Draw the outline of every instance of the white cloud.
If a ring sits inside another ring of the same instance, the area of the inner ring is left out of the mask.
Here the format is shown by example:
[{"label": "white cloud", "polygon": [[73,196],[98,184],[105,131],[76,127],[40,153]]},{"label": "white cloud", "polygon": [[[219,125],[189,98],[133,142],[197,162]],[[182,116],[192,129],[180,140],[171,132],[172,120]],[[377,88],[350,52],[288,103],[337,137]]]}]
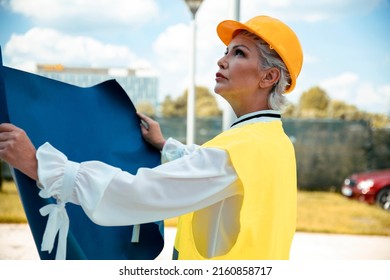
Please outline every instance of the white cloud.
[{"label": "white cloud", "polygon": [[[217,67],[217,61],[222,55],[225,49],[224,45],[220,42],[216,33],[216,27],[219,22],[225,19],[234,17],[231,8],[232,0],[205,0],[197,13],[197,40],[196,83],[200,85],[205,85],[212,91],[215,83],[214,78]],[[189,56],[190,41],[189,43],[190,30],[189,25],[180,24],[182,25],[171,26],[162,32],[154,44],[154,50],[159,60],[152,63],[157,63],[157,67],[162,74],[160,82],[161,88],[161,94],[179,95],[187,86],[189,67]],[[348,0],[334,0],[333,4],[328,1],[312,1],[311,4],[306,1],[295,0],[285,0],[276,2],[272,0],[246,0],[241,2],[241,12],[243,22],[244,21],[258,14],[270,14],[276,16],[280,15],[283,20],[295,20],[316,21],[325,19],[336,14],[342,14],[349,10],[356,10],[354,3]],[[306,54],[305,57],[305,63],[315,63],[320,61],[320,58]],[[368,5],[363,0],[357,3],[360,8],[374,5],[376,3]],[[341,77],[343,83],[354,77],[347,74]],[[344,87],[340,95],[349,96],[348,87]],[[325,81],[328,83],[333,81]]]},{"label": "white cloud", "polygon": [[350,87],[354,85],[359,80],[359,76],[357,74],[350,72],[346,72],[348,73],[343,73],[338,76],[326,79],[321,82],[321,86],[327,87],[330,88]]},{"label": "white cloud", "polygon": [[356,106],[361,110],[367,111],[373,113],[388,113],[390,108],[390,85],[384,85],[378,86],[366,81],[362,81],[358,75],[354,73],[349,72],[347,73],[343,73],[338,76],[323,80],[319,86],[327,92],[331,99],[337,100],[341,100],[345,102]]},{"label": "white cloud", "polygon": [[160,34],[153,45],[153,49],[156,58],[153,62],[154,67],[157,68],[161,78],[159,82],[162,93],[164,95],[168,94],[175,97],[182,93],[186,85],[186,80],[188,76],[189,64],[189,49],[190,29],[188,25],[182,24],[178,24],[169,27]]},{"label": "white cloud", "polygon": [[13,35],[8,43],[6,44],[4,52],[5,56],[5,62],[12,67],[23,69],[37,63],[60,63],[65,65],[98,67],[148,67],[149,63],[143,60],[139,59],[125,46],[105,44],[92,38],[81,36],[69,36],[52,29],[34,27],[24,34],[20,35]]},{"label": "white cloud", "polygon": [[358,107],[364,109],[362,110],[372,111],[373,108],[377,109],[381,109],[385,100],[383,100],[383,96],[380,96],[378,89],[376,88],[371,84],[367,83],[362,83],[356,90],[355,95],[354,102]]},{"label": "white cloud", "polygon": [[[188,87],[189,69],[191,42],[191,32],[190,23],[170,26],[161,33],[153,44],[153,49],[158,60],[153,61],[161,74],[160,85],[162,95],[169,94],[174,97],[180,95]],[[216,27],[218,23],[230,16],[229,6],[230,0],[221,0],[215,1],[205,0],[196,15],[196,84],[209,87],[211,93],[215,84],[214,77],[217,67],[217,61],[225,50],[224,45],[220,42],[216,33]]]},{"label": "white cloud", "polygon": [[345,16],[349,14],[364,13],[368,12],[382,4],[386,4],[386,0],[374,0],[370,1],[362,0],[318,0],[314,1],[302,0],[282,0],[278,1],[272,0],[247,0],[242,2],[242,9],[243,19],[246,20],[258,14],[266,14],[280,18],[284,20],[301,20],[309,22],[313,22]]},{"label": "white cloud", "polygon": [[384,113],[387,113],[390,117],[390,84],[388,84],[386,85],[380,86],[378,89],[378,93],[381,97],[381,101],[384,107]]},{"label": "white cloud", "polygon": [[[164,28],[154,41],[151,52],[135,54],[128,46],[108,44],[87,36],[98,35],[101,39],[103,30],[122,35],[123,28],[136,28],[145,23],[160,18],[157,22],[169,14],[158,14],[164,10],[156,5],[162,5],[162,0],[55,0],[9,0],[14,10],[29,17],[41,28],[33,28],[24,34],[14,35],[6,45],[4,51],[4,62],[12,67],[23,68],[30,67],[36,63],[58,63],[88,66],[125,67],[140,65],[152,65],[154,70],[160,74],[160,95],[180,95],[188,85],[190,37],[189,16],[188,22],[175,24]],[[369,11],[385,2],[385,0],[320,0],[316,1],[298,0],[241,0],[241,21],[245,21],[256,15],[267,14],[277,17],[285,21],[319,21]],[[223,54],[225,48],[216,35],[216,26],[220,21],[233,17],[231,6],[232,0],[205,0],[197,14],[197,65],[196,80],[197,84],[207,86],[212,91],[215,82],[214,77],[217,67],[217,61]],[[350,103],[357,102],[366,109],[368,103],[365,98],[370,91],[370,108],[380,101],[375,96],[382,96],[382,103],[376,108],[383,108],[386,103],[383,99],[389,91],[386,85],[371,85],[367,82],[362,82],[357,74],[350,72],[345,72],[336,77],[323,80],[319,85],[325,89],[332,98],[338,98]],[[305,51],[305,63],[323,62],[321,57],[308,55]],[[300,92],[308,88],[297,88],[291,98],[297,98]],[[144,39],[138,41],[136,37],[133,41],[143,45]],[[148,62],[138,57],[147,57]],[[156,24],[156,31],[162,28]],[[94,29],[92,33],[83,31]],[[74,36],[74,34],[85,34],[82,36]],[[189,12],[183,9],[183,13]],[[141,28],[136,30],[143,32]]]},{"label": "white cloud", "polygon": [[305,50],[304,52],[304,64],[309,63],[316,63],[321,62],[321,59],[319,57],[315,56],[314,56],[310,54],[305,53]]},{"label": "white cloud", "polygon": [[31,18],[37,24],[41,26],[48,26],[66,29],[83,28],[101,28],[107,25],[114,26],[134,26],[148,21],[157,15],[159,11],[155,0],[146,0],[140,1],[130,0],[117,0],[113,1],[109,0],[41,0],[11,0],[10,5],[13,11],[24,15]]},{"label": "white cloud", "polygon": [[378,87],[369,83],[363,83],[357,88],[356,93],[356,98],[354,104],[363,110],[374,113],[379,113],[390,114],[390,84],[386,85],[378,86]]},{"label": "white cloud", "polygon": [[183,65],[187,65],[189,60],[189,51],[190,29],[188,25],[182,24],[178,24],[170,27],[160,34],[153,45],[153,48],[159,59],[158,63],[160,63],[163,68],[169,71],[179,71],[183,70]]},{"label": "white cloud", "polygon": [[352,103],[356,98],[354,91],[355,90],[359,80],[359,76],[357,74],[348,72],[350,73],[343,73],[338,76],[326,79],[320,82],[319,85],[322,88],[327,92],[331,99],[342,100],[348,103]]}]

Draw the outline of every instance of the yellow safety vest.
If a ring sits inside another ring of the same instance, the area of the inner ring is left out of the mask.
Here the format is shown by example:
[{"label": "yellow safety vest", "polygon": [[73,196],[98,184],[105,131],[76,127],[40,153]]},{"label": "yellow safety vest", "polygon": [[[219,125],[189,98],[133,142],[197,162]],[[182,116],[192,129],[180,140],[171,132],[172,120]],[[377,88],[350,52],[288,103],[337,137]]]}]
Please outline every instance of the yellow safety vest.
[{"label": "yellow safety vest", "polygon": [[[283,130],[282,122],[276,121],[272,122],[260,122],[231,129],[222,133],[202,146],[223,149],[227,151],[238,176],[238,181],[244,192],[242,205],[240,213],[240,230],[235,243],[229,252],[223,255],[210,258],[214,260],[223,259],[233,260],[266,259],[272,260],[283,259],[289,259],[290,248],[296,227],[296,219],[297,191],[295,155],[293,145]],[[196,259],[201,260],[206,258],[202,256],[196,246],[192,229],[193,225],[192,220],[194,213],[189,213],[179,218],[175,243],[175,249],[178,259]]]}]

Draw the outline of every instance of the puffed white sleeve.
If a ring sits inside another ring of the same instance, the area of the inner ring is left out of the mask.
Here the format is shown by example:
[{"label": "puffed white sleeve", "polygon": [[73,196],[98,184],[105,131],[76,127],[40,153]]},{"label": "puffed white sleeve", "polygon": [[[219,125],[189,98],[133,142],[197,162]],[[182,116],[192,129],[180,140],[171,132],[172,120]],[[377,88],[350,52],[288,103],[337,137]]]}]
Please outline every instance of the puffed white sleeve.
[{"label": "puffed white sleeve", "polygon": [[200,148],[187,155],[154,168],[142,168],[134,175],[98,161],[92,161],[77,163],[68,160],[65,155],[47,143],[37,150],[39,185],[42,189],[40,195],[44,197],[54,196],[61,205],[70,202],[80,205],[91,220],[98,224],[111,226],[118,225],[130,225],[151,222],[177,216],[206,207],[240,192],[235,184],[237,176],[230,162],[228,155],[224,150],[212,148]]},{"label": "puffed white sleeve", "polygon": [[161,152],[161,160],[163,163],[171,161],[179,158],[183,156],[188,155],[193,152],[201,146],[195,144],[189,145],[185,145],[183,144],[179,141],[173,138],[168,138]]}]

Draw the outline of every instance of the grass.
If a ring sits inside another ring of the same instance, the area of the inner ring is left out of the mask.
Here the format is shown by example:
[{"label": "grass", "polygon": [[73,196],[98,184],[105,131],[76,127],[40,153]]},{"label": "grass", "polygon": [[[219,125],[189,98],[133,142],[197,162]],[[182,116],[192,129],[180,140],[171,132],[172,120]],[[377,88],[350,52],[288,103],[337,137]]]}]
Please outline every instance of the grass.
[{"label": "grass", "polygon": [[[365,235],[377,235],[390,236],[390,214],[376,206],[348,199],[337,193],[327,192],[316,192],[298,191],[298,212],[297,231],[304,232],[329,233]],[[3,182],[3,189],[0,193],[0,223],[25,223],[26,219],[16,188],[13,182]],[[166,226],[176,226],[177,218],[166,220]]]},{"label": "grass", "polygon": [[326,192],[306,192],[300,191],[298,194],[298,213],[297,230],[303,232],[331,233],[346,234],[373,235],[379,235],[390,236],[390,213],[382,209],[375,205],[369,205],[365,203],[349,199],[338,193]]},{"label": "grass", "polygon": [[3,181],[2,191],[0,191],[0,223],[26,223],[27,221],[26,215],[25,215],[23,207],[19,198],[17,190],[14,183],[11,181]]}]

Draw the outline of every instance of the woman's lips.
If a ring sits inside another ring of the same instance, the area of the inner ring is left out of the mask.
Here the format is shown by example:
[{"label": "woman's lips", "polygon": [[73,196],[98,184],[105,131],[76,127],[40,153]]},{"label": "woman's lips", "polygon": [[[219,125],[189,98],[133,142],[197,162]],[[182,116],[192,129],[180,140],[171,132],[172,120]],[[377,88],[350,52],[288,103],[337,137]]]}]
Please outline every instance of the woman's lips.
[{"label": "woman's lips", "polygon": [[216,79],[215,77],[216,81],[224,79],[227,79],[224,75],[219,72],[216,73]]}]

